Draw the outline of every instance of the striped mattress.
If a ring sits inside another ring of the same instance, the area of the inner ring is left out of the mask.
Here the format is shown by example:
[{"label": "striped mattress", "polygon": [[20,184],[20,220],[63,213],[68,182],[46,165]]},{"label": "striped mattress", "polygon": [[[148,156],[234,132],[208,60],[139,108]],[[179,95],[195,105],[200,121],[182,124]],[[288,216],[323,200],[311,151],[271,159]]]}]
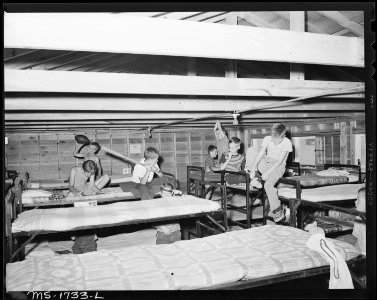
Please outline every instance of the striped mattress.
[{"label": "striped mattress", "polygon": [[12,224],[12,232],[53,231],[66,231],[85,226],[103,225],[112,224],[136,220],[140,221],[158,218],[171,217],[177,217],[185,215],[216,211],[220,209],[220,205],[215,202],[189,195],[184,195],[180,197],[169,197],[150,200],[146,200],[130,202],[121,202],[98,206],[71,207],[63,208],[35,209],[22,212]]},{"label": "striped mattress", "polygon": [[[204,288],[221,284],[297,271],[328,265],[325,259],[318,253],[308,248],[306,244],[310,234],[304,231],[286,226],[272,225],[230,232],[198,239],[180,241],[172,244],[136,246],[120,250],[90,252],[78,255],[68,255],[40,257],[13,263],[8,263],[6,267],[6,291],[13,291],[90,290],[172,290]],[[356,257],[360,254],[355,247],[342,241],[332,240],[336,248],[347,261]]]}]

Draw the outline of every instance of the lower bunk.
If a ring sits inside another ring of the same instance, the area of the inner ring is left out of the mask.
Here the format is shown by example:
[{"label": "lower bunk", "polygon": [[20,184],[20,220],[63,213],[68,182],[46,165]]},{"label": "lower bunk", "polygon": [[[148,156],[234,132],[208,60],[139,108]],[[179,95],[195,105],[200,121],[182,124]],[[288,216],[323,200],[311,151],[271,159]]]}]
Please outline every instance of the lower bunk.
[{"label": "lower bunk", "polygon": [[[29,243],[37,236],[43,234],[80,231],[90,229],[124,226],[133,224],[150,223],[158,224],[172,220],[207,218],[220,227],[223,231],[227,231],[226,214],[226,206],[223,202],[221,204],[189,195],[184,195],[180,197],[168,197],[151,200],[144,200],[132,202],[121,202],[98,206],[91,206],[60,208],[36,209],[26,211],[18,214],[14,195],[11,190],[7,195],[6,200],[6,231],[8,260],[12,261],[18,257],[23,258],[25,250],[25,246]],[[220,225],[216,220],[219,215],[225,219],[224,226]]]},{"label": "lower bunk", "polygon": [[[312,234],[296,228],[278,225],[268,225],[260,227],[229,232],[208,237],[181,241],[166,245],[153,245],[137,246],[119,250],[90,252],[86,254],[45,257],[40,257],[18,262],[6,264],[6,291],[52,291],[77,290],[81,291],[118,290],[174,290],[197,289],[239,289],[248,288],[322,274],[329,273],[329,263],[322,255],[308,247],[307,243]],[[326,242],[331,242],[351,268],[363,265],[365,261],[356,248],[344,242],[326,238]]]}]

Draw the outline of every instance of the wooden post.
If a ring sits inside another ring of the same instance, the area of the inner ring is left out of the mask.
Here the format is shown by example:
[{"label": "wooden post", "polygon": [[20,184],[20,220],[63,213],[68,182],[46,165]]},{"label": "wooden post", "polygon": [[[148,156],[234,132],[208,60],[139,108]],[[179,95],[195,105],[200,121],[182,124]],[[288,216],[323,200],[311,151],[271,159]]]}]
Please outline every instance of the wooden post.
[{"label": "wooden post", "polygon": [[322,164],[324,163],[323,148],[323,140],[321,136],[316,136],[315,139],[315,148],[316,164]]},{"label": "wooden post", "polygon": [[347,131],[347,126],[346,122],[340,122],[340,163],[343,164],[347,164],[347,158],[348,154],[347,147],[347,134],[346,129]]},{"label": "wooden post", "polygon": [[[301,32],[305,32],[305,11],[291,11],[289,12],[290,20],[290,30],[293,31]],[[304,69],[304,65],[303,64],[299,64],[291,63],[290,66],[290,79],[293,80],[304,80],[305,78]]]},{"label": "wooden post", "polygon": [[[226,70],[225,73],[225,77],[236,78],[237,78],[237,61],[235,60],[227,60]],[[235,14],[235,16],[233,16],[226,18],[225,23],[231,25],[237,25],[238,23],[238,18]]]},{"label": "wooden post", "polygon": [[356,149],[355,133],[354,133],[357,126],[356,123],[356,121],[350,121],[350,164],[357,164],[356,154],[355,147]]}]

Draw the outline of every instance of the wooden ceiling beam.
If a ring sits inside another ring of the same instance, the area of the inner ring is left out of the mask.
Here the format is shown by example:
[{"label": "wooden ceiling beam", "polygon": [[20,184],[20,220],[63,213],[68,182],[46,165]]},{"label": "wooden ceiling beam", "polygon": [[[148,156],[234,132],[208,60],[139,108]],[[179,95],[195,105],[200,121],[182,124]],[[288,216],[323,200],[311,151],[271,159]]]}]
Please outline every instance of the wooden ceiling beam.
[{"label": "wooden ceiling beam", "polygon": [[226,12],[220,15],[203,20],[202,22],[208,22],[215,23],[225,19],[233,17],[237,17],[239,14],[239,12]]},{"label": "wooden ceiling beam", "polygon": [[[356,88],[364,88],[365,84],[361,82],[323,81],[302,80],[298,81],[279,79],[224,78],[216,77],[194,76],[164,75],[136,74],[114,73],[63,71],[14,70],[4,70],[4,77],[5,81],[4,88],[5,92],[46,92],[79,93],[132,94],[178,95],[235,96],[294,97],[311,96],[316,94]],[[346,97],[363,97],[362,92],[346,95]]]},{"label": "wooden ceiling beam", "polygon": [[355,34],[360,37],[364,37],[364,27],[357,23],[353,21],[352,21],[344,15],[338,11],[317,11],[318,13],[335,22],[341,26],[347,29]]},{"label": "wooden ceiling beam", "polygon": [[[4,112],[19,111],[60,111],[109,112],[183,112],[193,112],[224,113],[236,111],[251,110],[255,112],[257,107],[269,105],[278,105],[283,104],[282,101],[271,100],[231,99],[233,98],[221,99],[214,99],[202,98],[198,99],[166,98],[127,97],[99,97],[75,96],[43,97],[39,96],[19,97],[9,97],[5,96]],[[288,105],[263,110],[266,111],[324,111],[328,110],[345,111],[365,111],[365,103],[364,98],[355,98],[344,100],[344,98],[318,98],[300,102],[295,102]]]},{"label": "wooden ceiling beam", "polygon": [[82,13],[73,14],[55,13],[44,14],[40,13],[27,14],[13,13],[4,13],[4,47],[9,48],[42,49],[80,51],[124,53],[198,57],[269,61],[299,63],[334,65],[360,67],[364,67],[364,43],[355,38],[322,35],[274,29],[243,26],[225,26],[210,24],[206,22],[192,22],[177,20],[168,20],[160,18],[148,18],[126,17],[117,14],[95,13],[86,14]]},{"label": "wooden ceiling beam", "polygon": [[216,16],[224,14],[226,12],[217,11],[219,12],[201,12],[201,13],[197,15],[184,18],[184,20],[191,21],[204,21],[204,20],[212,18]]},{"label": "wooden ceiling beam", "polygon": [[267,22],[253,13],[251,12],[241,12],[239,15],[240,18],[242,18],[248,22],[253,24],[259,27],[269,28],[274,29],[278,29],[276,26],[268,22]]},{"label": "wooden ceiling beam", "polygon": [[[73,122],[77,121],[98,122],[102,121],[121,122],[126,120],[135,122],[147,119],[152,123],[163,122],[170,120],[178,120],[192,118],[198,118],[206,116],[208,113],[189,112],[150,112],[146,113],[134,112],[115,113],[107,112],[88,113],[84,112],[71,112],[67,113],[61,112],[38,112],[22,113],[18,112],[6,113],[4,115],[4,119],[6,123],[21,122]],[[365,118],[365,112],[341,112],[337,111],[333,112],[323,111],[317,111],[313,112],[305,111],[301,111],[291,112],[290,111],[276,111],[255,112],[252,114],[244,114],[241,116],[242,120],[255,120],[260,121],[264,119],[275,119],[277,118],[289,120],[293,120],[297,119],[301,120],[305,120],[309,118],[314,119],[345,117],[352,117]],[[218,119],[227,119],[234,120],[229,113],[229,118],[222,117]],[[203,122],[214,122],[211,120],[203,120]]]}]

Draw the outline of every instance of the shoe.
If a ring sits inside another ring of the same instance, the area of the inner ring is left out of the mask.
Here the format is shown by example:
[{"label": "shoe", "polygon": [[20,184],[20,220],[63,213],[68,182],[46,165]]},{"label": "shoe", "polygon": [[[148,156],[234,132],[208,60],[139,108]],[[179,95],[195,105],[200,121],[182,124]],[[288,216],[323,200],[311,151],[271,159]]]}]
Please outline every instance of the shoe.
[{"label": "shoe", "polygon": [[258,189],[261,189],[262,188],[262,184],[257,178],[253,178],[250,183],[250,185]]},{"label": "shoe", "polygon": [[284,219],[285,215],[285,209],[281,208],[280,209],[276,211],[273,218],[275,223],[277,223]]}]

